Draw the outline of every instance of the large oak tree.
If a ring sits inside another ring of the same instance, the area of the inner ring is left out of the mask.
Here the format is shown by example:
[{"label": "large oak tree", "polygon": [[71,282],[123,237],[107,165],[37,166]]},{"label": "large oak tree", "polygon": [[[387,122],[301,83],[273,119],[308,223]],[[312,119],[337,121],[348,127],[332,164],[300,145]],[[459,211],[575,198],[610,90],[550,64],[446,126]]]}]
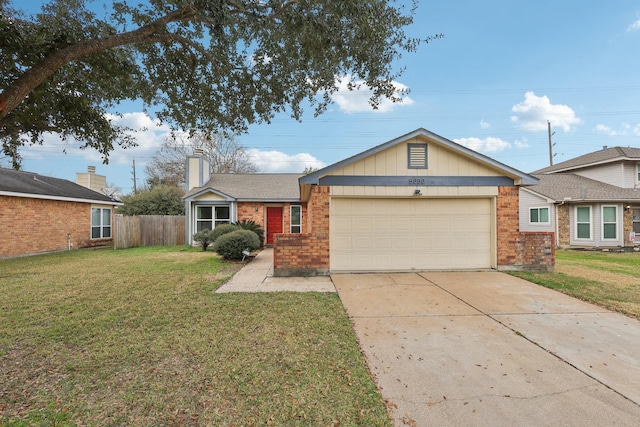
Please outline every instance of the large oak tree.
[{"label": "large oak tree", "polygon": [[106,161],[115,144],[127,147],[135,142],[126,129],[116,126],[105,112],[118,112],[118,104],[126,99],[142,100],[146,111],[176,129],[204,132],[242,132],[250,123],[268,121],[278,112],[288,111],[298,120],[307,101],[317,114],[323,111],[336,89],[336,77],[352,76],[354,82],[362,79],[373,91],[371,102],[374,106],[383,97],[396,97],[394,62],[403,52],[414,51],[419,44],[432,38],[415,39],[407,36],[405,29],[412,21],[413,7],[406,9],[390,0],[171,0],[119,1],[106,4],[80,0],[51,0],[36,14],[25,13],[19,0],[0,0],[0,138],[3,152],[13,159],[14,167],[19,167],[20,147],[29,144],[42,144],[43,133],[52,132],[78,140],[80,145],[98,150]]}]

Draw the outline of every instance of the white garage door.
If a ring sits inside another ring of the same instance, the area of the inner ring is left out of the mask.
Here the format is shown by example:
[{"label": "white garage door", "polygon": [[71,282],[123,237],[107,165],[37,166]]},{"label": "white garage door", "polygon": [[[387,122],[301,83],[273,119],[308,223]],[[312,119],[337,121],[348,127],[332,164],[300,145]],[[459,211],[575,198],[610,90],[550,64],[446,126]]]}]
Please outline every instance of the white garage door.
[{"label": "white garage door", "polygon": [[492,248],[491,226],[492,222],[492,204],[490,199],[350,199],[332,198],[331,203],[330,241],[331,271],[379,271],[490,268]]}]

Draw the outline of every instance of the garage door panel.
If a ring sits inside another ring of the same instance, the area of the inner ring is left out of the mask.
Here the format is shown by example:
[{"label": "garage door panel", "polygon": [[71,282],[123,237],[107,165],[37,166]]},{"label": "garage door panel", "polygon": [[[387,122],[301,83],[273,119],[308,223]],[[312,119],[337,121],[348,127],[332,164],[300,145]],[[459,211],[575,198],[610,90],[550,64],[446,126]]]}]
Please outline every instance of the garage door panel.
[{"label": "garage door panel", "polygon": [[492,238],[492,204],[490,199],[342,199],[336,198],[331,200],[331,271],[373,271],[484,268],[491,268]]}]

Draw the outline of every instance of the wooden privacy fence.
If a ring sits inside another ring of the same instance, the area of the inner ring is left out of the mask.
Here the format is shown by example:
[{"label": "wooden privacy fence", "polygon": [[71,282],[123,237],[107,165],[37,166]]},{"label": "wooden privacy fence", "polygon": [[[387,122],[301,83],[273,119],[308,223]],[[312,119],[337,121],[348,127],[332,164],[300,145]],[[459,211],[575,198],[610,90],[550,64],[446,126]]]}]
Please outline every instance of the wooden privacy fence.
[{"label": "wooden privacy fence", "polygon": [[122,249],[141,246],[160,246],[185,245],[185,216],[142,215],[138,216],[133,216],[115,215],[114,234],[114,249]]}]

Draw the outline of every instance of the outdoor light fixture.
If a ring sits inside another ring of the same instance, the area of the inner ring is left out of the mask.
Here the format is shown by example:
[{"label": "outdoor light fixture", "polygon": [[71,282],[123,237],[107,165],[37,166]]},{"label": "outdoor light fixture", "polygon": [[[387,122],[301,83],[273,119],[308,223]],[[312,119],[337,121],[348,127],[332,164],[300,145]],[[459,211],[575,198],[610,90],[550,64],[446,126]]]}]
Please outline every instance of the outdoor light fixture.
[{"label": "outdoor light fixture", "polygon": [[414,192],[414,196],[420,196],[421,194],[421,190],[419,189],[415,189]]},{"label": "outdoor light fixture", "polygon": [[628,204],[625,208],[625,211],[628,212],[631,210],[631,206],[629,205]]}]

